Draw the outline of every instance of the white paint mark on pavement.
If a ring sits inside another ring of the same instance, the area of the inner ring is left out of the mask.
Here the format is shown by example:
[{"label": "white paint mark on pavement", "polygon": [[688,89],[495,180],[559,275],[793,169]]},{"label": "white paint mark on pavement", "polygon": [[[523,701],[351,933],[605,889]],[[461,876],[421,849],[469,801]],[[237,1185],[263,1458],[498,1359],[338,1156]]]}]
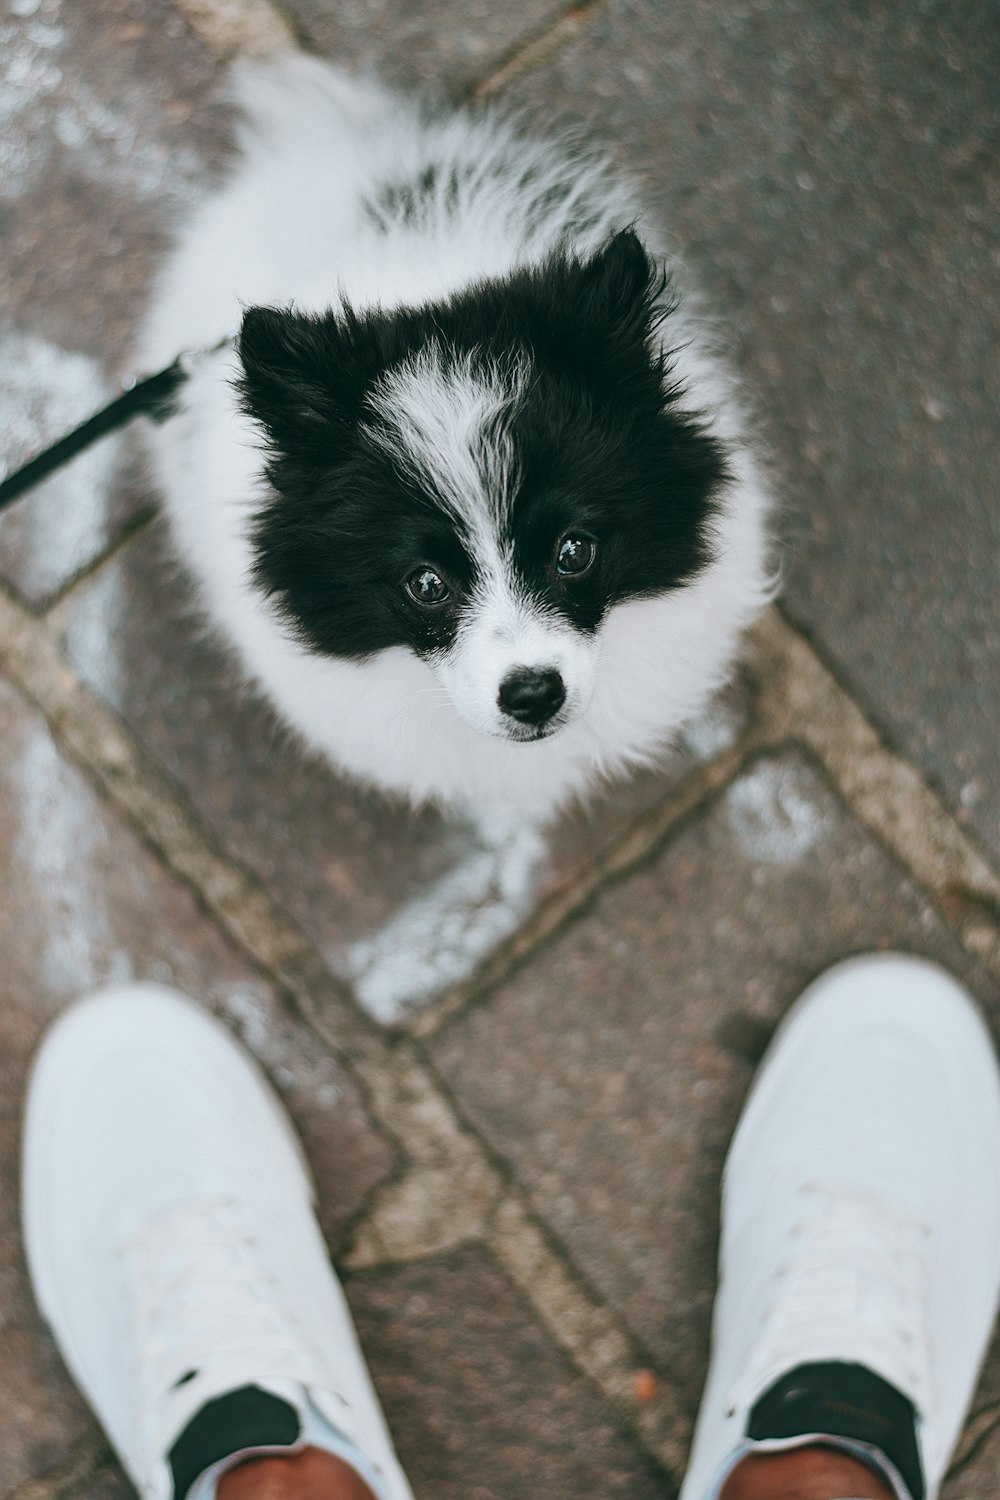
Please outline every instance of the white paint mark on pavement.
[{"label": "white paint mark on pavement", "polygon": [[47,988],[68,998],[105,982],[125,982],[133,978],[130,957],[117,945],[101,895],[102,881],[98,870],[104,833],[94,817],[90,796],[66,770],[48,733],[39,728],[9,757],[4,774],[12,789],[11,805],[18,810],[13,865],[16,879],[28,882],[43,923],[42,974]]},{"label": "white paint mark on pavement", "polygon": [[534,830],[522,830],[502,844],[477,851],[410,904],[371,937],[352,946],[347,967],[362,1004],[374,1018],[389,1025],[399,1020],[404,1013],[470,975],[476,965],[517,928],[531,905],[546,848],[544,838]]},{"label": "white paint mark on pavement", "polygon": [[777,865],[791,864],[805,856],[826,833],[829,822],[827,813],[812,800],[804,789],[797,767],[772,760],[764,760],[749,769],[729,789],[724,804],[733,830],[745,854],[754,861]]}]

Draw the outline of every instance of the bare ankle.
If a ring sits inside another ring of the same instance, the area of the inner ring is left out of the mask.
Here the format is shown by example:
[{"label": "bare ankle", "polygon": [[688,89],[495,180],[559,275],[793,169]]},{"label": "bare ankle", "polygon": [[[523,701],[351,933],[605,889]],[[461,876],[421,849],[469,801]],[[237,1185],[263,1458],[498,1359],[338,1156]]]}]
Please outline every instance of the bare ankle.
[{"label": "bare ankle", "polygon": [[787,1452],[750,1454],[737,1465],[723,1487],[719,1500],[839,1500],[846,1495],[860,1500],[895,1500],[892,1490],[867,1465],[840,1451],[818,1444]]},{"label": "bare ankle", "polygon": [[326,1451],[310,1447],[288,1455],[267,1454],[249,1458],[224,1474],[217,1485],[217,1500],[376,1500],[370,1489],[350,1466]]}]

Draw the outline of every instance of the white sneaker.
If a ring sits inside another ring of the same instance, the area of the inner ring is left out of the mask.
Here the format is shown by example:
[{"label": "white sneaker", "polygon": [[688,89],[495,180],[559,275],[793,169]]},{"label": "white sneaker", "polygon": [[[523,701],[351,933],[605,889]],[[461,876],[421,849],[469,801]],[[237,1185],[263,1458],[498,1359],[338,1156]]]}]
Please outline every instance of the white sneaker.
[{"label": "white sneaker", "polygon": [[[1000,1077],[989,1036],[968,995],[952,977],[928,962],[889,953],[851,960],[827,972],[804,994],[780,1029],[751,1093],[728,1155],[723,1184],[720,1283],[714,1311],[713,1352],[681,1500],[708,1500],[754,1440],[769,1449],[801,1446],[805,1436],[836,1435],[861,1456],[880,1456],[886,1477],[914,1500],[933,1500],[968,1408],[1000,1295]],[[826,1373],[803,1368],[831,1364]]]},{"label": "white sneaker", "polygon": [[149,1500],[171,1500],[179,1437],[182,1465],[192,1462],[192,1419],[216,1398],[251,1386],[293,1419],[290,1433],[271,1432],[269,1446],[303,1446],[317,1429],[331,1437],[328,1447],[354,1463],[379,1500],[413,1500],[395,1454],[311,1205],[312,1189],[297,1141],[278,1102],[253,1064],[218,1023],[182,996],[156,985],[136,985],[100,993],[69,1010],[50,1031],[35,1062],[28,1099],[24,1149],[23,1216],[28,1259],[37,1299],[73,1375],[141,1494]]}]

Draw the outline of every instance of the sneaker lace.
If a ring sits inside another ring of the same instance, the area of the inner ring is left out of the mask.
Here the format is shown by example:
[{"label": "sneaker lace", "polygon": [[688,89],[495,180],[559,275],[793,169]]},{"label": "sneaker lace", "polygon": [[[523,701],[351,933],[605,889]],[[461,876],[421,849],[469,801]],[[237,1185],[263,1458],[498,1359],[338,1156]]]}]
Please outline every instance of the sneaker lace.
[{"label": "sneaker lace", "polygon": [[[163,1456],[190,1418],[209,1398],[263,1378],[268,1384],[286,1380],[331,1391],[330,1378],[305,1329],[285,1310],[286,1298],[258,1251],[256,1238],[241,1221],[235,1200],[214,1197],[183,1201],[157,1215],[120,1246],[137,1348],[143,1351],[137,1374],[140,1429],[146,1450]],[[341,1393],[332,1391],[340,1405],[347,1406]]]},{"label": "sneaker lace", "polygon": [[919,1410],[928,1410],[926,1243],[931,1231],[925,1222],[905,1208],[849,1184],[817,1180],[802,1188],[803,1212],[790,1231],[788,1253],[773,1274],[771,1296],[765,1301],[755,1342],[727,1404],[731,1415],[750,1403],[783,1374],[802,1364],[825,1360],[840,1360],[867,1366],[900,1389]]}]

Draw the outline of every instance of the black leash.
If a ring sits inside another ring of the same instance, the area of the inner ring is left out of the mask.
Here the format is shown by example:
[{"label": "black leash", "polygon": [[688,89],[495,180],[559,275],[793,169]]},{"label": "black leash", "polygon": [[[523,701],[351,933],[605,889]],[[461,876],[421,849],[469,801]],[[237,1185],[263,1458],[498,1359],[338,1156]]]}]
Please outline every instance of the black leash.
[{"label": "black leash", "polygon": [[153,375],[134,382],[119,396],[67,434],[0,481],[0,511],[103,436],[121,427],[141,412],[162,423],[178,409],[178,394],[201,358],[217,352],[232,341],[227,338],[210,349],[192,354],[182,354],[169,366]]}]

